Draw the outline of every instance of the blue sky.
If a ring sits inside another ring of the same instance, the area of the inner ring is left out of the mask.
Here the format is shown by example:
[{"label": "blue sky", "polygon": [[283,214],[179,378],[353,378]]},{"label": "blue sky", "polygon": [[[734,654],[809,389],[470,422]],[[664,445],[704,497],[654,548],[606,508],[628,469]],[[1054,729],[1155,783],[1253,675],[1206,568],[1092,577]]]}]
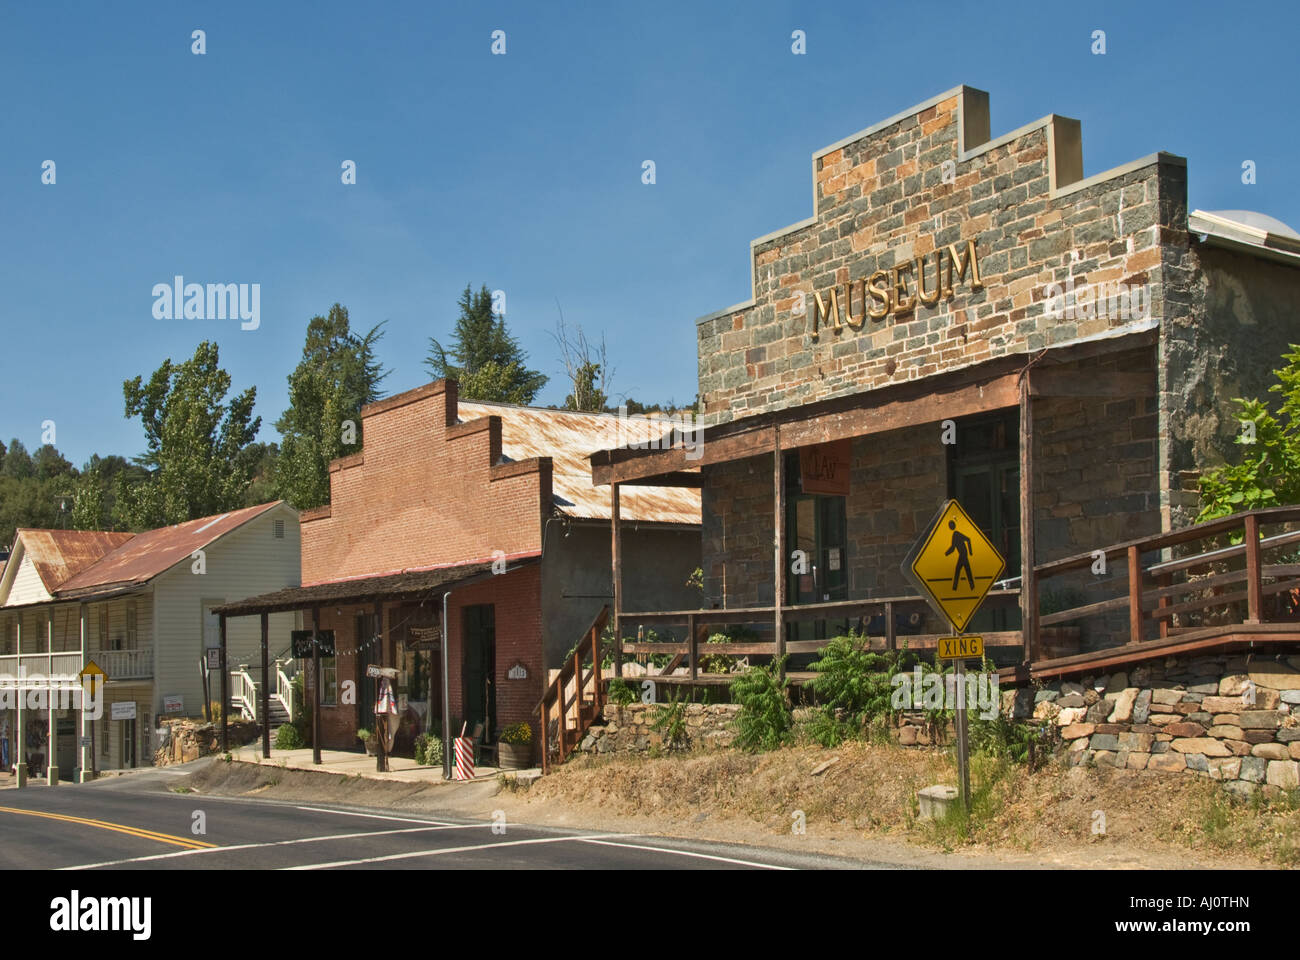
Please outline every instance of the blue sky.
[{"label": "blue sky", "polygon": [[[1083,121],[1085,175],[1164,149],[1189,158],[1189,207],[1258,209],[1300,227],[1300,145],[1293,100],[1297,6],[1195,3],[1061,5],[678,3],[637,4],[243,3],[29,4],[0,10],[0,322],[4,336],[0,436],[39,446],[42,420],[55,420],[58,447],[79,466],[92,452],[134,455],[143,450],[143,429],[123,417],[122,382],[215,339],[237,390],[255,384],[263,438],[272,441],[309,318],[342,301],[357,328],[388,321],[380,357],[394,370],[385,385],[391,393],[428,382],[422,362],[429,335],[447,336],[466,282],[506,291],[507,320],[538,368],[554,377],[538,402],[559,403],[565,394],[551,332],[559,315],[608,341],[616,395],[689,401],[696,391],[695,318],[749,297],[748,241],[810,215],[810,155],[817,149],[962,82],[990,91],[993,136],[1053,112]],[[152,288],[180,273],[188,281],[261,283],[261,329],[241,332],[237,321],[154,319]],[[356,161],[357,185],[340,183],[342,161]],[[1241,184],[1241,162],[1256,161],[1257,184]],[[42,161],[57,162],[57,184],[41,184]],[[191,54],[192,30],[206,31],[206,55]],[[506,31],[506,55],[491,55],[491,33]],[[1091,54],[1091,32],[1106,31],[1106,55]],[[791,53],[793,30],[806,31],[807,55]],[[645,159],[656,162],[656,184],[640,182]]]}]

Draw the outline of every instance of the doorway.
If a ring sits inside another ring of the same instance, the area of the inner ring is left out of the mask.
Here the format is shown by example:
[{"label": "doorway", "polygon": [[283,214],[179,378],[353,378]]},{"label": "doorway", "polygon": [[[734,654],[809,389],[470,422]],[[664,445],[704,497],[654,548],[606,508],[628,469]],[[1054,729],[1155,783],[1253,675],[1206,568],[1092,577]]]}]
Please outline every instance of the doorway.
[{"label": "doorway", "polygon": [[136,729],[136,719],[125,719],[120,721],[121,727],[121,767],[126,768],[135,768],[138,764]]},{"label": "doorway", "polygon": [[466,606],[462,611],[464,640],[463,679],[463,700],[465,716],[470,733],[480,721],[483,725],[484,743],[494,742],[496,729],[495,678],[495,627],[494,604]]},{"label": "doorway", "polygon": [[[847,498],[842,495],[812,494],[802,492],[798,451],[787,454],[786,468],[786,603],[790,605],[846,600],[848,593],[847,562]],[[787,639],[791,641],[820,639],[847,632],[848,620],[830,621],[794,621],[787,626]],[[795,572],[790,558],[797,549],[806,558],[807,570],[801,574]]]},{"label": "doorway", "polygon": [[373,729],[375,724],[376,680],[367,677],[367,668],[372,665],[383,665],[383,652],[379,645],[370,642],[375,634],[375,621],[373,613],[361,612],[354,616],[354,649],[358,650],[355,657],[356,705],[356,729]]},{"label": "doorway", "polygon": [[[1009,411],[992,417],[973,418],[959,423],[956,444],[950,447],[949,486],[951,494],[998,549],[1006,563],[1002,579],[1015,578],[1020,572],[1020,512],[1019,432],[1018,411]],[[994,631],[1012,631],[1020,629],[1019,607],[1003,604],[995,606],[987,604],[980,609],[967,627],[967,632]]]}]

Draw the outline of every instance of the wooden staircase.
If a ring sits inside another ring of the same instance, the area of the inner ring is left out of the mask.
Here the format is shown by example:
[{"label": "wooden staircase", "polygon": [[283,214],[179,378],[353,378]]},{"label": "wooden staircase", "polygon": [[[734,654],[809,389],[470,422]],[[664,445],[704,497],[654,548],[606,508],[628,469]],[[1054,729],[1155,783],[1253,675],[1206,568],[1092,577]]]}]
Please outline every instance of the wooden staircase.
[{"label": "wooden staircase", "polygon": [[549,772],[552,763],[563,763],[580,744],[588,729],[603,715],[604,693],[601,675],[601,636],[609,617],[609,608],[607,604],[601,610],[578,644],[573,654],[561,667],[559,673],[548,687],[534,712],[540,711],[542,736],[542,768],[544,774]]}]

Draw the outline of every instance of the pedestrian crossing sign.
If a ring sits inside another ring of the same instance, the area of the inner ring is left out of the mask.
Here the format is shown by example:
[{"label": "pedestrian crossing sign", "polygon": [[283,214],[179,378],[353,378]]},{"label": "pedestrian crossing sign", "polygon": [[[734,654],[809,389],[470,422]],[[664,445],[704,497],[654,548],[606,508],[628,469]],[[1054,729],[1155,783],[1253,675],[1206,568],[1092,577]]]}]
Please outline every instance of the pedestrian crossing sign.
[{"label": "pedestrian crossing sign", "polygon": [[914,547],[903,565],[903,571],[940,615],[947,618],[958,633],[964,632],[977,610],[1005,568],[1004,558],[956,500],[949,500],[940,511],[929,531]]}]

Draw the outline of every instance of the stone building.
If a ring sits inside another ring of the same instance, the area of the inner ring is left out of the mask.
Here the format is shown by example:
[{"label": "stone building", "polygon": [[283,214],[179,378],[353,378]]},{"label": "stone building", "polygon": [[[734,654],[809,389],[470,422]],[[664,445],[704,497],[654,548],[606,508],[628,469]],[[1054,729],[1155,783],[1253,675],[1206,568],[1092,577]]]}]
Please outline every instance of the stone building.
[{"label": "stone building", "polygon": [[[1086,572],[1035,598],[1029,567],[1187,525],[1197,514],[1197,471],[1228,456],[1237,430],[1232,397],[1265,395],[1286,344],[1300,340],[1300,237],[1283,224],[1247,212],[1188,213],[1186,160],[1163,151],[1085,177],[1080,122],[1053,114],[993,138],[987,93],[961,85],[814,153],[812,160],[813,213],[809,218],[751,242],[752,296],[697,320],[699,389],[705,426],[703,455],[689,460],[683,450],[606,449],[591,458],[597,484],[643,482],[697,468],[702,493],[705,608],[776,608],[913,594],[899,567],[944,500],[957,498],[1007,558],[1005,596],[986,605],[974,627],[1003,632],[1018,661],[1024,619],[1089,600],[1126,575],[1122,564],[1102,578]],[[1083,632],[1081,650],[1111,645],[1127,621],[1093,617]],[[824,622],[790,627],[789,639],[825,637],[849,624],[828,614]],[[902,632],[943,630],[922,604],[896,622]],[[810,559],[807,572],[791,571],[795,549]]]}]

